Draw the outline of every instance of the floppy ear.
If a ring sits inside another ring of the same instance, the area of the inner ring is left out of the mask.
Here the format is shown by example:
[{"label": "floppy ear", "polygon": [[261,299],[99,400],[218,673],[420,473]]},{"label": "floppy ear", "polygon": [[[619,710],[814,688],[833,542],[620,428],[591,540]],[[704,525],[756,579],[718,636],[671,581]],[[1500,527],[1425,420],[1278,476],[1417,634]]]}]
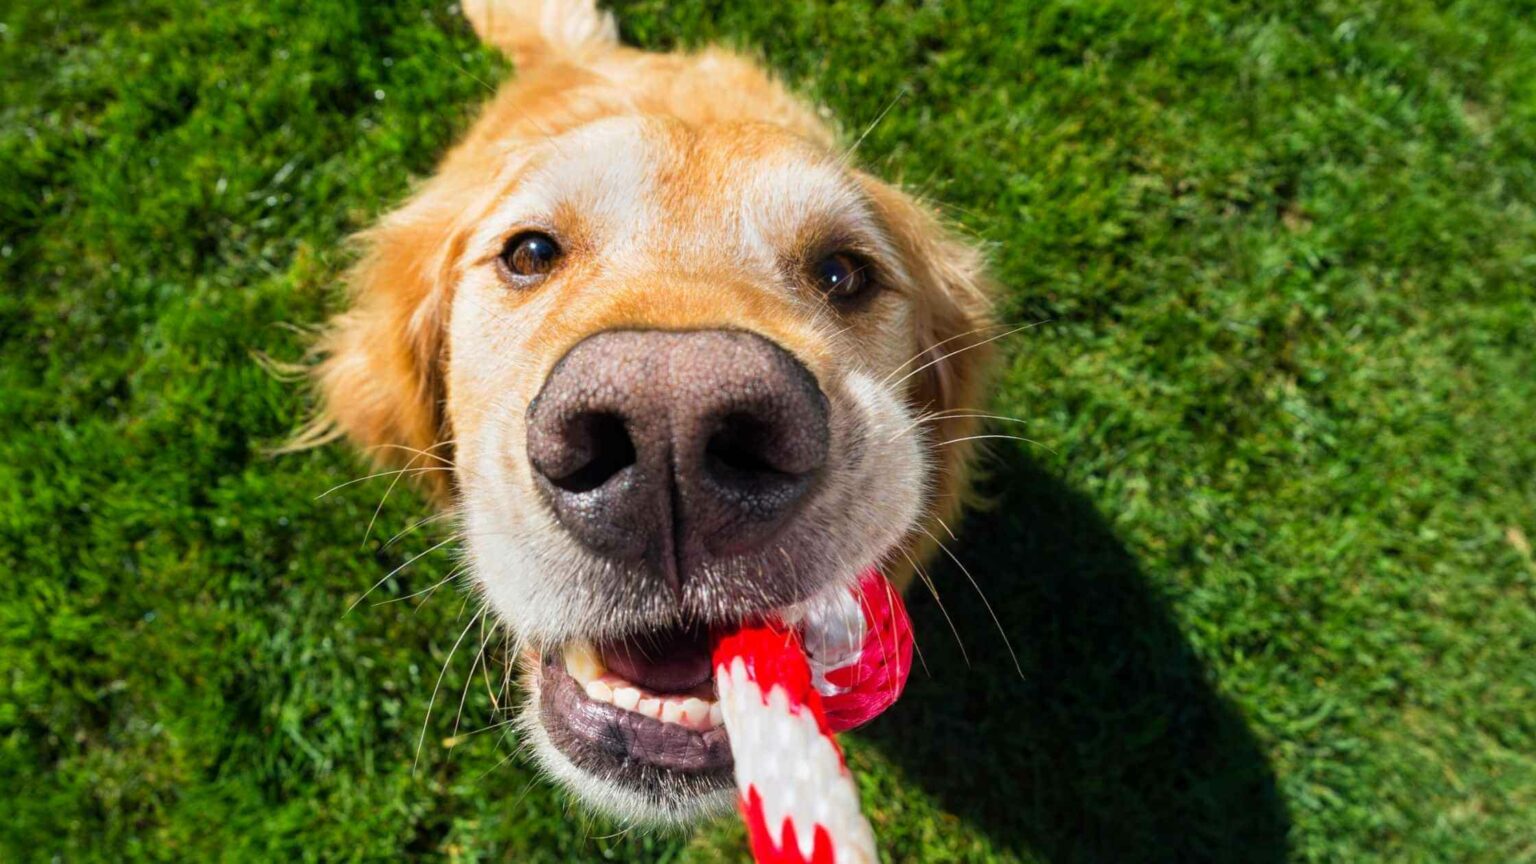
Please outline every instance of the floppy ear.
[{"label": "floppy ear", "polygon": [[[970,477],[976,446],[969,437],[977,434],[985,387],[996,354],[989,340],[996,335],[992,317],[993,293],[981,251],[948,232],[933,213],[897,189],[875,182],[867,186],[913,282],[915,339],[922,350],[902,374],[921,369],[908,380],[910,401],[915,411],[935,419],[923,424],[937,476],[924,527],[933,538],[946,536],[960,510],[970,499]],[[926,536],[914,545],[923,558],[931,555],[936,541]]]},{"label": "floppy ear", "polygon": [[[454,257],[451,216],[424,194],[360,236],[365,254],[346,276],[351,294],[350,309],[334,317],[315,348],[323,358],[313,371],[321,401],[319,416],[292,445],[298,448],[347,436],[380,465],[442,470],[452,465],[451,436],[444,409],[444,370],[450,270]],[[451,470],[411,471],[433,498],[443,499],[452,488]]]}]

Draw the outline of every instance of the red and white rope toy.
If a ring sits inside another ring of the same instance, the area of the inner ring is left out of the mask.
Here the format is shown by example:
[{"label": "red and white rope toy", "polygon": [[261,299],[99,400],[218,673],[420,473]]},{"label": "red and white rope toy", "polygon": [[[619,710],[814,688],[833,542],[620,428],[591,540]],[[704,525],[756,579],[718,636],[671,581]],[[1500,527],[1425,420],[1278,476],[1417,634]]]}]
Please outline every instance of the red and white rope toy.
[{"label": "red and white rope toy", "polygon": [[865,723],[895,702],[910,672],[913,645],[910,622],[898,593],[877,570],[864,572],[855,587],[808,610],[794,623],[772,622],[747,627],[718,639],[713,655],[717,692],[734,759],[740,809],[748,827],[753,856],[759,864],[860,864],[878,861],[872,830],[859,809],[857,788],[832,735]]}]

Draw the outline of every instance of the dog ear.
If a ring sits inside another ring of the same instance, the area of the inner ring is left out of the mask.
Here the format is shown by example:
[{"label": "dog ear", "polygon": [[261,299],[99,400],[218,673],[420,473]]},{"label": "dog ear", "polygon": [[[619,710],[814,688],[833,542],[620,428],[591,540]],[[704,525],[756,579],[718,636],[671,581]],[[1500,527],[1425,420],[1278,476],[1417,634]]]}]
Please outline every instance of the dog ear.
[{"label": "dog ear", "polygon": [[954,236],[931,211],[902,192],[879,182],[866,183],[879,213],[898,250],[913,286],[915,340],[921,351],[900,374],[910,376],[908,393],[914,411],[934,419],[921,425],[929,442],[931,463],[936,467],[936,481],[924,528],[931,534],[913,545],[926,556],[932,552],[937,537],[946,535],[959,511],[970,500],[970,480],[976,449],[974,439],[980,421],[975,415],[985,409],[984,394],[996,354],[990,341],[997,333],[992,317],[993,291],[980,250]]},{"label": "dog ear", "polygon": [[315,347],[322,359],[312,371],[321,401],[319,416],[290,446],[297,448],[346,437],[365,450],[376,464],[426,470],[410,471],[431,496],[441,499],[451,491],[451,435],[446,418],[444,370],[451,268],[455,259],[452,213],[434,203],[429,190],[358,237],[365,251],[346,278],[352,298],[348,310],[334,317]]}]

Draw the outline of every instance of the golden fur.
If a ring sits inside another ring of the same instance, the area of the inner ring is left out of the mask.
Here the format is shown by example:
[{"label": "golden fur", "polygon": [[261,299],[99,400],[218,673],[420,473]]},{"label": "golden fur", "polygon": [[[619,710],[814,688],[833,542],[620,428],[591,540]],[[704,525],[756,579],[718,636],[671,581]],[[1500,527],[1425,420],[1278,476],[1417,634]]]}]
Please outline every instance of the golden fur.
[{"label": "golden fur", "polygon": [[[657,55],[620,46],[612,19],[589,0],[468,0],[465,12],[483,39],[508,53],[518,70],[410,200],[359,236],[364,254],[347,277],[352,300],[321,337],[315,374],[322,410],[298,446],[345,436],[384,466],[408,468],[438,506],[455,508],[478,594],[531,653],[523,729],[540,764],[591,804],[634,821],[681,823],[724,806],[729,799],[685,777],[664,777],[636,785],[576,764],[553,742],[537,706],[541,686],[537,658],[563,644],[668,626],[682,614],[663,597],[619,597],[614,570],[574,542],[537,496],[527,453],[527,410],[551,370],[576,344],[604,330],[745,330],[764,336],[792,355],[817,379],[831,407],[833,448],[819,492],[802,506],[789,540],[740,564],[759,574],[783,567],[835,587],[875,563],[904,589],[964,502],[994,329],[982,257],[907,193],[855,168],[819,116],[748,59],[719,49]],[[880,289],[858,305],[835,306],[808,279],[816,262],[841,251],[856,252],[878,276]],[[519,282],[497,267],[511,239],[531,229],[560,238],[559,269],[532,282]],[[732,614],[761,614],[744,595]]]},{"label": "golden fur", "polygon": [[[535,656],[563,643],[665,624],[678,613],[663,601],[600,603],[608,566],[576,546],[540,504],[526,456],[526,409],[554,365],[579,342],[604,330],[744,330],[762,335],[793,355],[819,382],[833,409],[833,439],[860,453],[833,453],[821,494],[803,508],[793,556],[777,549],[791,570],[809,568],[829,586],[877,563],[904,589],[965,499],[977,413],[990,359],[990,299],[980,253],[945,230],[930,210],[899,189],[854,168],[818,115],[750,61],[719,49],[659,55],[620,46],[612,20],[587,0],[470,0],[465,12],[483,38],[509,53],[518,71],[411,199],[360,236],[364,254],[348,276],[352,301],[323,335],[315,374],[323,409],[303,442],[346,436],[383,465],[426,468],[415,476],[439,506],[456,506],[479,594]],[[573,763],[553,742],[536,706],[541,679],[530,670],[524,731],[544,767],[597,807],[634,820],[682,822],[720,807],[721,796],[683,777],[637,788]],[[880,292],[856,306],[836,307],[803,279],[819,258],[839,249],[857,251],[879,272]],[[560,237],[560,270],[532,284],[511,282],[496,266],[510,238],[531,228]]]}]

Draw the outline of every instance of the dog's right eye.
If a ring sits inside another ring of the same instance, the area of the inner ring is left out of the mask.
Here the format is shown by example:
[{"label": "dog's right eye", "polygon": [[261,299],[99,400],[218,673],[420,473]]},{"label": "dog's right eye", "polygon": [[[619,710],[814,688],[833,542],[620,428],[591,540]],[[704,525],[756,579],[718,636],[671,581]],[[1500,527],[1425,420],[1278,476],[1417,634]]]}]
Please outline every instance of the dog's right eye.
[{"label": "dog's right eye", "polygon": [[552,237],[540,232],[525,232],[514,236],[507,244],[498,260],[509,276],[530,277],[545,275],[553,269],[561,254],[560,247]]},{"label": "dog's right eye", "polygon": [[821,259],[813,268],[812,275],[822,293],[833,302],[846,304],[857,300],[865,294],[872,281],[869,265],[860,257],[848,252],[838,252]]}]

